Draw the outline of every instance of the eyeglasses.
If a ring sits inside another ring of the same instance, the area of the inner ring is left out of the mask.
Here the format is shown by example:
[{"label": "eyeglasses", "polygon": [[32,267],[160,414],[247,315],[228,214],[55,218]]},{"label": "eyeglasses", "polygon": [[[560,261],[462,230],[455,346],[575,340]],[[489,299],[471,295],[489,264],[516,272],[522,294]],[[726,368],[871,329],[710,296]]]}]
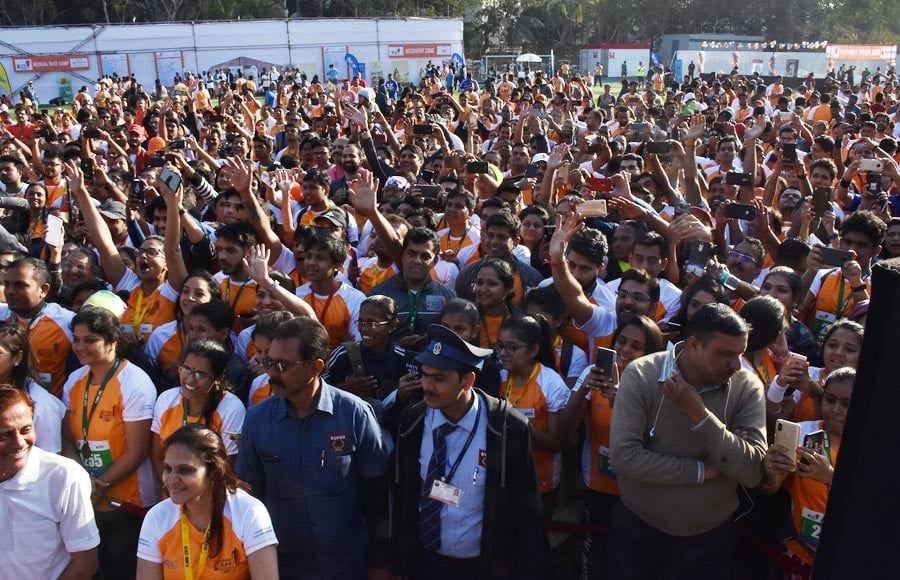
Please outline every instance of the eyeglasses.
[{"label": "eyeglasses", "polygon": [[136,251],[138,255],[145,255],[149,257],[154,257],[164,254],[163,250],[153,247],[147,248],[140,248]]},{"label": "eyeglasses", "polygon": [[178,368],[179,373],[185,378],[192,377],[194,380],[203,382],[209,379],[211,375],[205,372],[191,369],[190,367],[183,365],[179,365]]},{"label": "eyeglasses", "polygon": [[362,320],[358,320],[357,324],[359,328],[360,327],[380,327],[386,325],[390,323],[390,321],[382,321]]},{"label": "eyeglasses", "polygon": [[526,348],[526,345],[522,345],[503,343],[498,343],[495,345],[500,355],[507,353],[513,355],[520,349]]},{"label": "eyeglasses", "polygon": [[640,293],[631,292],[621,289],[616,292],[617,296],[623,300],[628,300],[629,298],[636,303],[647,303],[651,302],[650,296]]},{"label": "eyeglasses", "polygon": [[269,357],[265,357],[262,361],[263,366],[268,370],[273,368],[280,373],[284,373],[295,366],[301,364],[308,362],[309,361],[300,361],[288,362],[275,360]]},{"label": "eyeglasses", "polygon": [[755,257],[739,252],[735,251],[731,251],[729,254],[729,258],[732,260],[739,260],[745,263],[751,264],[755,262]]}]

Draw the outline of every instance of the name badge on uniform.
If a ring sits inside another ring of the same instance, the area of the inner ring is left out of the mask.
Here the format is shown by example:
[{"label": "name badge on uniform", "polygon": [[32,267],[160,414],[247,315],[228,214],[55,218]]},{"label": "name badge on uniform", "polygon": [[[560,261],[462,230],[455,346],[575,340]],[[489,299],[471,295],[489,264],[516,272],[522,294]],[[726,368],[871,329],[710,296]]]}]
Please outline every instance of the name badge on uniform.
[{"label": "name badge on uniform", "polygon": [[430,312],[438,312],[442,310],[444,305],[444,300],[443,296],[439,295],[426,295],[425,300],[426,310]]},{"label": "name badge on uniform", "polygon": [[531,408],[522,408],[517,410],[523,415],[527,418],[531,420],[535,418],[535,409]]},{"label": "name badge on uniform", "polygon": [[610,463],[610,448],[601,445],[598,450],[599,452],[599,465],[600,475],[608,478],[617,479],[617,475],[612,471]]},{"label": "name badge on uniform", "polygon": [[140,333],[143,334],[151,334],[153,331],[153,325],[151,324],[141,324],[140,327]]},{"label": "name badge on uniform", "polygon": [[446,483],[436,478],[433,483],[429,498],[448,505],[455,508],[459,508],[462,493],[461,489]]},{"label": "name badge on uniform", "polygon": [[824,311],[816,311],[812,331],[815,336],[819,336],[832,324],[837,320],[836,316],[832,313]]}]

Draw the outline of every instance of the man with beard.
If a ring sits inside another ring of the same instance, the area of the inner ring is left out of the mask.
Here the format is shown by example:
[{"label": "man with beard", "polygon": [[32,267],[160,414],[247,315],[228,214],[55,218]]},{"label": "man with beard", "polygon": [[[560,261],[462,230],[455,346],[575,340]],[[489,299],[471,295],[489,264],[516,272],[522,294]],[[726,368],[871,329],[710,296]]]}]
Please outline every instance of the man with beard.
[{"label": "man with beard", "polygon": [[282,323],[273,333],[268,355],[263,361],[274,396],[252,407],[247,415],[241,437],[241,449],[235,471],[267,505],[278,538],[279,577],[285,579],[364,578],[367,566],[367,534],[371,539],[383,503],[382,486],[375,480],[387,471],[388,455],[378,423],[370,406],[355,396],[330,386],[321,378],[329,351],[329,335],[320,322],[301,316]]},{"label": "man with beard", "polygon": [[573,326],[587,335],[588,343],[586,352],[593,353],[598,346],[610,348],[612,344],[612,336],[619,325],[640,315],[646,316],[652,320],[656,318],[656,312],[660,293],[658,280],[642,270],[629,269],[620,277],[616,294],[615,310],[610,310],[608,306],[593,304],[585,294],[582,284],[574,276],[566,259],[568,245],[582,227],[581,217],[570,215],[551,237],[550,255],[553,281],[564,302],[571,317]]},{"label": "man with beard", "polygon": [[141,174],[149,163],[147,150],[142,147],[145,136],[145,131],[142,125],[136,123],[129,126],[127,134],[127,146],[126,151],[133,166],[135,175]]},{"label": "man with beard", "polygon": [[333,195],[342,190],[346,190],[348,182],[364,177],[368,172],[360,167],[361,163],[361,152],[358,146],[351,144],[347,144],[342,149],[339,161],[344,173],[344,176],[331,182],[330,195]]},{"label": "man with beard", "polygon": [[247,326],[241,315],[255,310],[255,296],[258,285],[251,278],[246,266],[246,260],[257,241],[257,236],[251,225],[238,221],[221,226],[216,232],[215,246],[220,270],[214,277],[219,284],[222,298],[235,315],[234,332],[238,333]]},{"label": "man with beard", "polygon": [[21,159],[13,156],[4,155],[0,157],[0,188],[2,188],[3,192],[10,196],[23,197],[28,185],[22,178],[25,167]]}]

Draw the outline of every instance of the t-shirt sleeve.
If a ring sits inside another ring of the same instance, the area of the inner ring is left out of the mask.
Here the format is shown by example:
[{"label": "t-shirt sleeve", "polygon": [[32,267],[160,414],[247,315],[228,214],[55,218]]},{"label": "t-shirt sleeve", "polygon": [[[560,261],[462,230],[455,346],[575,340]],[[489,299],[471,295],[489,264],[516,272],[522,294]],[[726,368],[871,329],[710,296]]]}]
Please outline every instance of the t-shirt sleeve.
[{"label": "t-shirt sleeve", "polygon": [[601,306],[593,305],[591,318],[582,325],[575,324],[576,329],[584,331],[588,336],[598,337],[610,335],[615,331],[616,325],[616,316],[614,312]]},{"label": "t-shirt sleeve", "polygon": [[225,446],[228,455],[231,456],[238,454],[238,442],[246,414],[246,410],[242,402],[236,397],[225,397],[220,405],[221,421],[221,436]]},{"label": "t-shirt sleeve", "polygon": [[126,423],[152,419],[156,395],[155,386],[147,375],[135,366],[134,370],[139,372],[130,372],[121,376],[123,402],[124,406],[123,413],[123,419]]},{"label": "t-shirt sleeve", "polygon": [[245,554],[249,555],[265,547],[278,544],[270,516],[264,504],[251,496],[242,494],[240,497],[242,502],[246,502],[246,509],[242,511],[241,516],[243,521],[234,528],[244,548]]},{"label": "t-shirt sleeve", "polygon": [[117,292],[122,291],[131,292],[141,284],[139,277],[129,268],[126,268],[123,276],[115,286],[114,290]]},{"label": "t-shirt sleeve", "polygon": [[825,270],[820,270],[816,275],[813,281],[810,286],[809,291],[813,296],[817,296],[821,290],[824,279],[831,271],[829,268]]},{"label": "t-shirt sleeve", "polygon": [[100,542],[99,532],[95,521],[91,498],[91,487],[90,478],[85,470],[79,468],[74,463],[66,472],[69,476],[69,484],[59,491],[61,495],[61,516],[59,530],[67,552],[71,553],[89,550],[98,546]]},{"label": "t-shirt sleeve", "polygon": [[579,346],[573,346],[571,360],[566,379],[567,378],[578,378],[587,366],[587,357],[585,352]]},{"label": "t-shirt sleeve", "polygon": [[295,268],[295,261],[293,253],[289,248],[282,244],[281,253],[270,268],[273,271],[281,272],[285,274],[289,274],[293,272]]},{"label": "t-shirt sleeve", "polygon": [[148,512],[142,524],[138,542],[137,555],[139,559],[155,563],[163,563],[163,557],[159,545],[161,539],[165,532],[162,520],[164,503],[152,509]]},{"label": "t-shirt sleeve", "polygon": [[161,397],[155,402],[152,415],[151,428],[151,432],[158,434],[161,432],[161,416],[165,411],[163,397]]},{"label": "t-shirt sleeve", "polygon": [[555,413],[559,412],[566,407],[571,392],[558,373],[550,370],[548,380],[541,386],[547,403],[549,413]]}]

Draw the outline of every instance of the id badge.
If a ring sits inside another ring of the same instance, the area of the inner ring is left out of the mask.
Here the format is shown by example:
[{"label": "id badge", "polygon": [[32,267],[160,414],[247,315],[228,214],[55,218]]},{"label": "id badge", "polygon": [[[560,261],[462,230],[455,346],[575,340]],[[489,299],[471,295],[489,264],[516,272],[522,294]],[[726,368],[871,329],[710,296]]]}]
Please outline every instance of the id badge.
[{"label": "id badge", "polygon": [[600,475],[608,478],[617,479],[617,475],[611,470],[610,459],[610,448],[603,446],[599,446],[599,463]]},{"label": "id badge", "polygon": [[140,333],[144,335],[148,335],[152,333],[153,331],[153,325],[151,324],[141,324],[140,327]]},{"label": "id badge", "polygon": [[801,514],[801,529],[800,531],[803,541],[812,547],[817,548],[822,528],[822,521],[825,515],[808,508],[803,508]]},{"label": "id badge", "polygon": [[429,498],[448,505],[457,509],[460,504],[462,493],[461,489],[436,479],[435,479],[430,493]]},{"label": "id badge", "polygon": [[112,465],[113,461],[110,447],[108,441],[88,441],[86,446],[85,442],[81,442],[80,455],[81,462],[84,467],[91,475],[96,477],[101,475]]},{"label": "id badge", "polygon": [[531,420],[535,419],[536,413],[535,414],[535,409],[531,408],[523,408],[517,410],[523,415],[530,420]]},{"label": "id badge", "polygon": [[814,336],[821,336],[828,326],[832,325],[836,320],[836,316],[830,312],[822,311],[816,311],[814,320],[813,329],[812,329]]}]

